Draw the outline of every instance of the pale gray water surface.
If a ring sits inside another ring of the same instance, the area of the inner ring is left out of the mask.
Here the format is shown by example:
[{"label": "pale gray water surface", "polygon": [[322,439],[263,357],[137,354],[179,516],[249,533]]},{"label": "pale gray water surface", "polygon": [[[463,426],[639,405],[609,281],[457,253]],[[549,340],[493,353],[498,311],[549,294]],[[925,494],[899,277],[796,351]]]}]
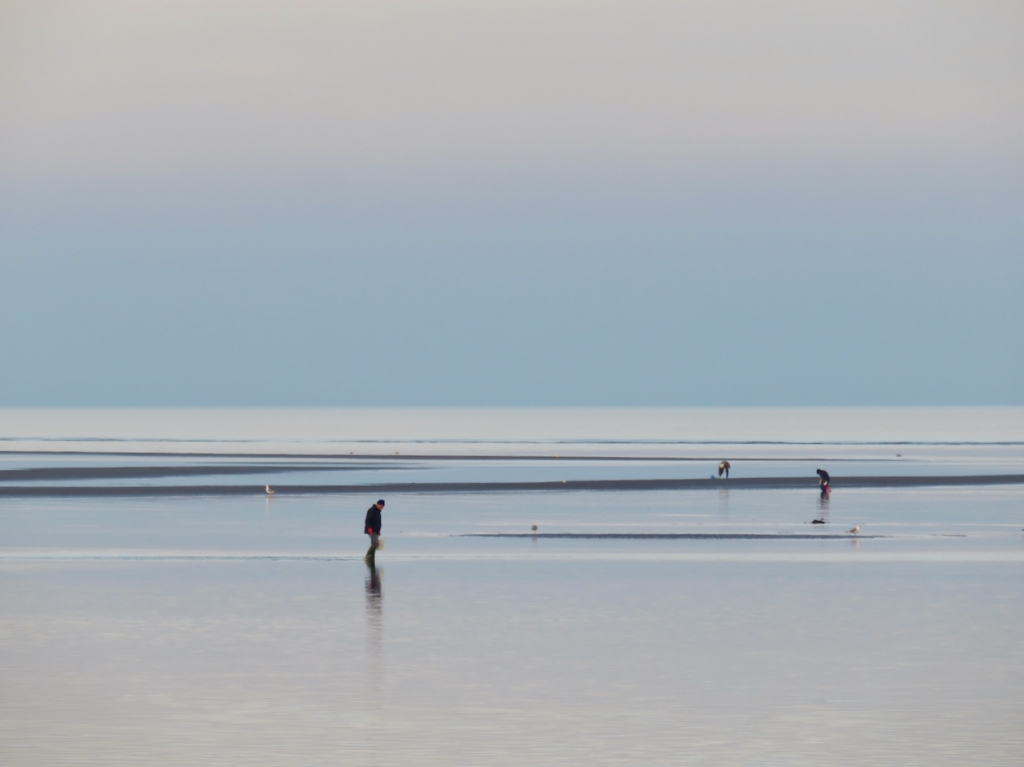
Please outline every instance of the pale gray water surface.
[{"label": "pale gray water surface", "polygon": [[[837,490],[823,503],[814,489],[393,495],[384,512],[385,547],[372,574],[363,563],[362,515],[373,497],[339,496],[88,498],[0,498],[0,763],[15,765],[359,765],[484,764],[1018,765],[1024,754],[1024,486]],[[529,532],[534,523],[542,533],[840,534],[858,523],[865,539],[678,540],[475,538],[464,534]],[[1006,453],[1013,464],[1015,446],[945,446],[950,473]]]},{"label": "pale gray water surface", "polygon": [[[1024,755],[1024,658],[1024,492],[1017,488],[837,491],[825,511],[814,492],[782,491],[394,496],[385,511],[385,539],[374,581],[360,558],[366,540],[357,534],[364,506],[347,499],[308,497],[263,499],[9,500],[1,501],[0,634],[4,671],[0,745],[4,764],[428,764],[432,763],[1017,764]],[[886,538],[860,540],[652,541],[453,538],[453,533],[525,530],[535,522],[543,531],[838,532],[855,523]],[[824,512],[828,525],[807,524]]]}]

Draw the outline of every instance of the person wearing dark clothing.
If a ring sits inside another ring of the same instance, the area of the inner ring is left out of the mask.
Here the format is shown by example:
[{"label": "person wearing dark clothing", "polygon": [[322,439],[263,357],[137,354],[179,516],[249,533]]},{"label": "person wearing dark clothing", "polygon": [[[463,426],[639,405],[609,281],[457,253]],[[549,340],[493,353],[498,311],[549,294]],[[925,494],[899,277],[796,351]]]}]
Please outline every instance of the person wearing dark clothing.
[{"label": "person wearing dark clothing", "polygon": [[819,477],[819,484],[821,488],[821,498],[827,498],[830,492],[830,476],[827,471],[818,468],[816,471]]},{"label": "person wearing dark clothing", "polygon": [[368,562],[373,562],[375,558],[375,553],[378,547],[382,521],[381,516],[381,512],[386,502],[382,498],[367,510],[364,526],[364,533],[370,536],[370,546],[365,558]]},{"label": "person wearing dark clothing", "polygon": [[721,478],[724,472],[726,479],[728,479],[731,466],[730,462],[723,460],[718,467],[718,477]]}]

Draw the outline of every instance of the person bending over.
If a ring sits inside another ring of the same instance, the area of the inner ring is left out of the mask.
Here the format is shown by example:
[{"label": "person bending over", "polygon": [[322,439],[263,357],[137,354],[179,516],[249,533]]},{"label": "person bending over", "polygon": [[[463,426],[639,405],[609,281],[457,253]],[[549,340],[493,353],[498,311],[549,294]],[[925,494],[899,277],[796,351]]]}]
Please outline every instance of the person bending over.
[{"label": "person bending over", "polygon": [[821,497],[826,498],[830,492],[830,476],[827,471],[818,468],[816,471],[819,477],[819,484],[821,488]]}]

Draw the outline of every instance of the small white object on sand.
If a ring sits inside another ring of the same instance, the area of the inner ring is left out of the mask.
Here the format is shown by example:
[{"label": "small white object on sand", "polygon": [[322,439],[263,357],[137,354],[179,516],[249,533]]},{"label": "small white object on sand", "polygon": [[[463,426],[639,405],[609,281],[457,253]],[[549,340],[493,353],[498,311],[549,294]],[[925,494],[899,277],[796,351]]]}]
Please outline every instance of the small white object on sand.
[{"label": "small white object on sand", "polygon": [[847,531],[849,534],[853,534],[855,535],[859,533],[860,529],[860,525],[856,525],[851,529]]},{"label": "small white object on sand", "polygon": [[271,495],[275,493],[275,491],[268,485],[265,486],[265,491],[267,495]]}]

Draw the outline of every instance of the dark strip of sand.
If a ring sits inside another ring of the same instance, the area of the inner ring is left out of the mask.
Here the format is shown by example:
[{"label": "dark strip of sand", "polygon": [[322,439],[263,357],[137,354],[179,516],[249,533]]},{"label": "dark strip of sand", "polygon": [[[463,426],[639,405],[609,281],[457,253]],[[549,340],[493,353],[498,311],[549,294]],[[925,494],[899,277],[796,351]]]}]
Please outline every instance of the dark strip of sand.
[{"label": "dark strip of sand", "polygon": [[505,538],[587,539],[668,540],[748,540],[843,539],[882,538],[888,536],[840,534],[768,534],[688,533],[668,534],[646,533],[535,533],[513,534],[495,533],[493,534],[463,534],[456,537]]},{"label": "dark strip of sand", "polygon": [[[768,477],[764,478],[704,479],[657,479],[579,480],[530,482],[404,483],[345,485],[274,485],[275,494],[356,494],[379,495],[389,494],[460,493],[584,491],[636,491],[710,489],[775,489],[818,488],[817,477]],[[35,487],[15,486],[0,487],[0,497],[66,496],[71,497],[264,495],[264,486],[231,485],[173,486],[39,486]],[[1001,475],[832,477],[832,488],[887,488],[996,485],[1024,484],[1024,474]]]},{"label": "dark strip of sand", "polygon": [[249,464],[243,465],[138,466],[96,467],[53,467],[0,470],[0,482],[29,481],[63,481],[79,479],[134,479],[194,476],[242,475],[310,471],[348,471],[365,470],[367,466],[333,465],[313,464],[309,465],[295,464]]},{"label": "dark strip of sand", "polygon": [[367,466],[326,466],[322,464],[311,464],[261,465],[254,464],[241,466],[64,466],[33,469],[0,469],[0,482],[35,481],[66,481],[70,479],[152,479],[162,477],[206,476],[249,474],[276,474],[299,471],[365,471]]}]

